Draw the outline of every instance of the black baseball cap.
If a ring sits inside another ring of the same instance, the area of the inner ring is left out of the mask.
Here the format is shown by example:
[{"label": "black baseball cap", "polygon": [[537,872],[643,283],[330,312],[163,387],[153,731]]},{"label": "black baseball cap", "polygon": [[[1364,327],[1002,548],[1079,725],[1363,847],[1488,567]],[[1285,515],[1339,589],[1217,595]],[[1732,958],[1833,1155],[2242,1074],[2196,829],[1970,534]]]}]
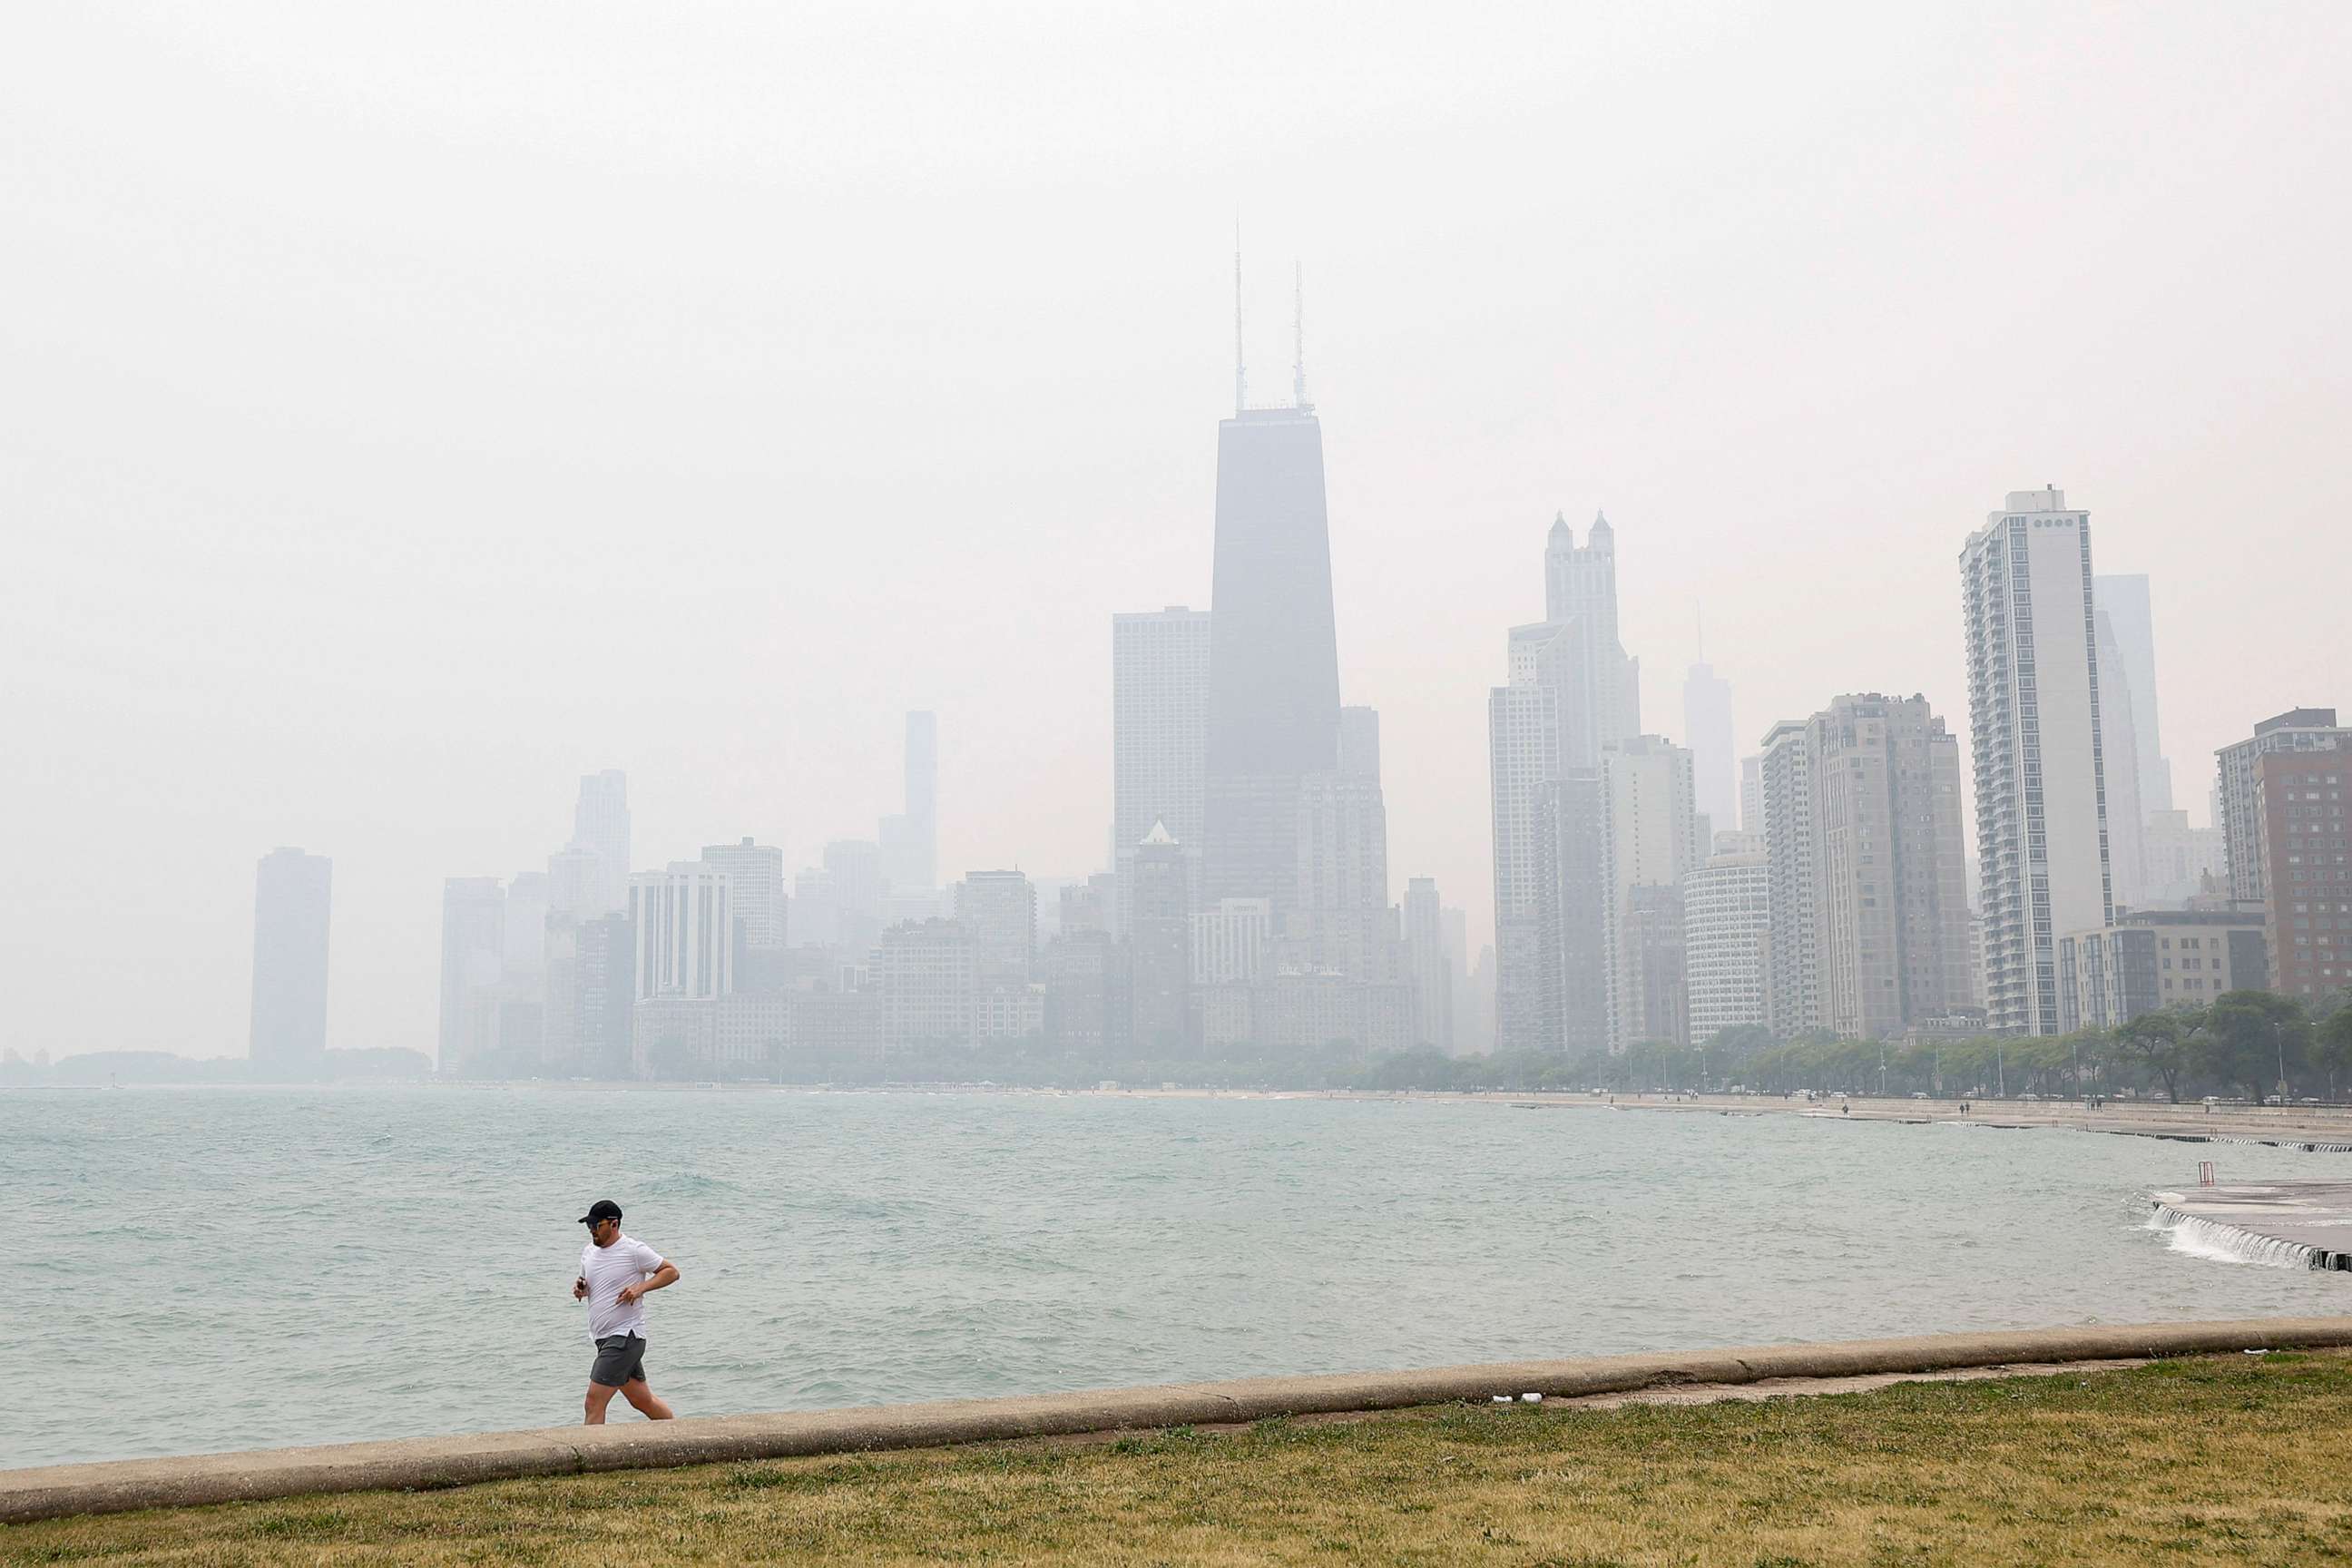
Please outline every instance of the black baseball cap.
[{"label": "black baseball cap", "polygon": [[620,1220],[623,1216],[623,1211],[617,1204],[608,1198],[595,1201],[579,1223],[592,1226],[604,1219]]}]

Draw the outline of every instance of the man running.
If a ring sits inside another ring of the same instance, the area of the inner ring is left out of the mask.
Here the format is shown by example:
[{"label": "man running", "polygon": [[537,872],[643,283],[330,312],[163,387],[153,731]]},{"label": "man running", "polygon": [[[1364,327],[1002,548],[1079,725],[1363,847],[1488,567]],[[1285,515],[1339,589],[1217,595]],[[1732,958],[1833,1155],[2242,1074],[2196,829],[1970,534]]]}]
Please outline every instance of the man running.
[{"label": "man running", "polygon": [[679,1269],[650,1247],[621,1232],[622,1210],[612,1199],[595,1202],[580,1222],[589,1226],[590,1240],[583,1251],[572,1294],[589,1303],[589,1331],[596,1351],[584,1403],[585,1425],[604,1425],[606,1407],[616,1391],[649,1420],[673,1419],[673,1411],[651,1391],[643,1366],[646,1347],[643,1297],[677,1280]]}]

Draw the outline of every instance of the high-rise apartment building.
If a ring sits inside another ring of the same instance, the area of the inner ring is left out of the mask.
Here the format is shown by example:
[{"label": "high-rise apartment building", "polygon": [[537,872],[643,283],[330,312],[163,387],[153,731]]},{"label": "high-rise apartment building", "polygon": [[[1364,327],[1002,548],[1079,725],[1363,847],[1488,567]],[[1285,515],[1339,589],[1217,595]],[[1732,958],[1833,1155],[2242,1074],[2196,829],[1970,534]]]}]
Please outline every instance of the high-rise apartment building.
[{"label": "high-rise apartment building", "polygon": [[1034,889],[1027,876],[1018,870],[971,871],[956,887],[954,918],[971,942],[975,975],[984,984],[1013,981],[1025,985],[1031,978],[1036,939],[1036,903]]},{"label": "high-rise apartment building", "polygon": [[1269,898],[1282,931],[1297,895],[1298,791],[1307,775],[1333,772],[1338,753],[1339,694],[1320,426],[1311,406],[1240,410],[1219,426],[1210,675],[1204,736],[1202,899]]},{"label": "high-rise apartment building", "polygon": [[1792,919],[1811,918],[1822,997],[1822,1025],[1849,1038],[1887,1038],[1927,1019],[1952,1016],[1971,1002],[1972,991],[1957,742],[1923,698],[1893,699],[1874,694],[1839,697],[1810,721],[1807,750],[1812,771],[1814,903],[1811,910],[1788,910]]},{"label": "high-rise apartment building", "polygon": [[757,844],[747,836],[735,844],[704,847],[700,863],[729,879],[738,953],[779,953],[787,948],[788,911],[782,848]]},{"label": "high-rise apartment building", "polygon": [[2352,730],[2338,725],[2335,709],[2307,708],[2288,710],[2256,724],[2251,737],[2217,752],[2218,774],[2214,796],[2217,827],[2221,830],[2231,900],[2255,903],[2267,898],[2266,871],[2261,826],[2257,765],[2261,758],[2273,753],[2337,752],[2352,748]]},{"label": "high-rise apartment building", "polygon": [[1611,1039],[1601,763],[1603,752],[1632,736],[1638,722],[1638,667],[1618,642],[1613,529],[1598,518],[1587,546],[1578,548],[1563,518],[1556,516],[1545,545],[1547,621],[1510,629],[1506,685],[1490,690],[1488,718],[1496,931],[1494,1005],[1494,1048],[1507,1052],[1585,1052]]},{"label": "high-rise apartment building", "polygon": [[1960,556],[1983,910],[1988,1024],[1997,1031],[2049,1036],[2062,1027],[2055,943],[2060,932],[2103,928],[2113,919],[2088,514],[2066,506],[2063,490],[2049,489],[2010,493],[2006,506],[1970,536]]},{"label": "high-rise apartment building", "polygon": [[1160,823],[1186,851],[1191,879],[1197,888],[1202,836],[1212,624],[1210,613],[1172,605],[1160,612],[1113,616],[1113,841],[1118,886],[1129,887],[1134,849]]},{"label": "high-rise apartment building", "polygon": [[2151,813],[2143,836],[2144,879],[2143,896],[2149,907],[2179,907],[2208,892],[2209,879],[2213,891],[2225,893],[2228,886],[2223,836],[2220,827],[2190,827],[2186,811],[2175,809]]},{"label": "high-rise apartment building", "polygon": [[1733,831],[1740,826],[1738,816],[1736,735],[1732,687],[1703,661],[1690,666],[1684,687],[1685,739],[1693,755],[1696,810],[1708,820],[1712,829]]},{"label": "high-rise apartment building", "polygon": [[451,878],[445,882],[442,923],[438,1068],[442,1073],[489,1078],[499,1071],[498,1022],[505,945],[505,894],[496,878]]},{"label": "high-rise apartment building", "polygon": [[581,777],[571,849],[593,853],[597,858],[597,899],[594,912],[614,912],[625,909],[631,866],[631,819],[627,803],[625,774],[621,770],[606,770]]},{"label": "high-rise apartment building", "polygon": [[1190,917],[1190,974],[1193,986],[1255,984],[1266,973],[1272,939],[1272,907],[1270,900],[1221,900],[1213,909],[1196,912]]},{"label": "high-rise apartment building", "polygon": [[331,879],[331,860],[292,847],[278,847],[257,862],[248,1054],[257,1071],[273,1076],[310,1076],[324,1069]]},{"label": "high-rise apartment building", "polygon": [[725,873],[706,863],[678,861],[661,871],[642,873],[631,878],[629,911],[635,940],[634,965],[637,1001],[709,1000],[734,991],[735,921],[731,882]]},{"label": "high-rise apartment building", "polygon": [[1360,983],[1397,979],[1393,922],[1388,894],[1384,801],[1378,772],[1377,715],[1369,708],[1344,709],[1337,768],[1301,778],[1297,804],[1297,886],[1288,925],[1280,942],[1286,959],[1297,967],[1341,974]]},{"label": "high-rise apartment building", "polygon": [[1451,1052],[1454,1039],[1454,1001],[1451,976],[1452,961],[1444,937],[1442,907],[1433,878],[1409,879],[1402,910],[1403,936],[1410,980],[1414,989],[1416,1043]]},{"label": "high-rise apartment building", "polygon": [[874,981],[881,995],[881,1023],[884,1048],[889,1051],[970,1043],[974,1034],[976,985],[973,945],[962,927],[955,921],[935,919],[896,925],[882,933],[875,952]]},{"label": "high-rise apartment building", "polygon": [[1739,795],[1739,830],[1760,839],[1764,833],[1763,810],[1762,758],[1760,753],[1741,758]]},{"label": "high-rise apartment building", "polygon": [[1791,1039],[1822,1027],[1824,1016],[1815,919],[1817,890],[1810,723],[1783,720],[1766,734],[1759,761],[1759,803],[1769,877],[1769,901],[1774,915],[1767,955],[1765,1023],[1778,1038]]},{"label": "high-rise apartment building", "polygon": [[1760,844],[1749,844],[1738,835],[1717,835],[1718,845],[1730,841],[1685,878],[1682,889],[1690,1039],[1701,1046],[1727,1028],[1761,1024],[1765,1011],[1765,964],[1772,921],[1769,861]]},{"label": "high-rise apartment building", "polygon": [[1130,1040],[1139,1057],[1160,1059],[1183,1052],[1189,1038],[1188,1016],[1191,1000],[1190,909],[1187,862],[1182,847],[1161,824],[1155,824],[1133,856],[1133,902],[1129,942]]},{"label": "high-rise apartment building", "polygon": [[2265,899],[2265,941],[2273,991],[2310,1000],[2352,986],[2352,827],[2347,820],[2347,786],[2352,786],[2352,749],[2278,750],[2262,753],[2254,761],[2254,812]]},{"label": "high-rise apartment building", "polygon": [[[1603,752],[1601,760],[1601,851],[1606,890],[1602,924],[1610,1051],[1620,1055],[1631,1045],[1653,1041],[1681,1042],[1686,1034],[1687,1014],[1679,1002],[1683,992],[1680,883],[1697,862],[1690,752],[1660,736],[1636,736]],[[1674,895],[1670,911],[1664,895]]]},{"label": "high-rise apartment building", "polygon": [[1553,843],[1557,834],[1558,783],[1560,773],[1558,694],[1534,680],[1491,689],[1489,699],[1490,780],[1496,958],[1495,1048],[1509,1054],[1559,1050],[1557,937],[1559,911]]}]

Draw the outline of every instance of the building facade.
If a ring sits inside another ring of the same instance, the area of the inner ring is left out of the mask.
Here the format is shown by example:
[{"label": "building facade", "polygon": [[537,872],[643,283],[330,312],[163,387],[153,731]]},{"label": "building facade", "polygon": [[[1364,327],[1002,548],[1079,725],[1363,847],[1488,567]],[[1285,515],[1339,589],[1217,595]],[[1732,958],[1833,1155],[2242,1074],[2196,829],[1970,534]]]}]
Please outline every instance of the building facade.
[{"label": "building facade", "polygon": [[1994,1031],[2050,1036],[2062,1028],[2055,941],[2063,931],[2104,928],[2112,917],[2088,512],[2066,507],[2063,490],[2016,491],[1969,540],[1960,556],[1983,909],[1988,1023]]},{"label": "building facade", "polygon": [[2265,988],[2268,975],[2264,924],[2260,910],[2245,906],[2234,910],[2137,910],[2119,915],[2115,924],[2094,931],[2071,933],[2060,940],[2059,958],[2066,1001],[2064,1029],[2110,1029],[2163,1007],[2199,1007],[2232,990]]},{"label": "building facade", "polygon": [[[1123,892],[1130,890],[1132,851],[1159,823],[1187,850],[1191,883],[1198,887],[1204,786],[1205,733],[1213,630],[1210,613],[1174,605],[1160,612],[1113,616],[1113,843],[1116,847],[1115,875]],[[1115,929],[1127,931],[1123,914]]]},{"label": "building facade", "polygon": [[1790,1040],[1822,1027],[1824,1018],[1814,913],[1817,902],[1810,723],[1785,720],[1768,731],[1759,761],[1759,798],[1769,878],[1769,901],[1774,915],[1767,953],[1765,1023],[1777,1037]]},{"label": "building facade", "polygon": [[1806,749],[1811,771],[1814,906],[1788,915],[1811,921],[1822,1001],[1821,1026],[1848,1038],[1891,1038],[1925,1018],[1948,1016],[1973,1005],[1957,741],[1921,697],[1899,699],[1866,694],[1841,696],[1810,721]]},{"label": "building facade", "polygon": [[1267,898],[1275,903],[1277,931],[1286,928],[1299,882],[1297,804],[1302,779],[1335,770],[1338,758],[1339,693],[1320,426],[1310,406],[1241,410],[1219,426],[1209,689],[1204,739],[1201,899]]},{"label": "building facade", "polygon": [[1026,875],[1015,869],[970,872],[956,887],[955,919],[971,942],[976,974],[985,984],[1008,983],[1025,985],[1032,976],[1036,938],[1036,902],[1034,888]]},{"label": "building facade", "polygon": [[2263,900],[2267,893],[2265,856],[2261,824],[2258,763],[2263,757],[2278,752],[2339,752],[2352,747],[2352,731],[2339,726],[2335,709],[2309,708],[2288,710],[2256,724],[2252,737],[2218,751],[2215,794],[2216,826],[2221,831],[2229,895],[2232,900],[2252,902]]},{"label": "building facade", "polygon": [[661,999],[709,1000],[734,991],[735,927],[731,881],[725,874],[702,862],[672,862],[664,871],[641,873],[630,879],[629,912],[636,944],[634,963],[637,999],[641,1002]]},{"label": "building facade", "polygon": [[2279,750],[2259,755],[2254,763],[2255,815],[2265,899],[2265,936],[2272,990],[2308,1000],[2352,985],[2352,847],[2348,847],[2345,786],[2352,778],[2352,752],[2337,749],[2320,751]]},{"label": "building facade", "polygon": [[1454,1047],[1453,960],[1444,936],[1442,903],[1433,878],[1409,879],[1402,913],[1408,976],[1414,992],[1415,1042],[1451,1053]]},{"label": "building facade", "polygon": [[[1607,896],[1601,912],[1608,1048],[1614,1055],[1647,1040],[1682,1043],[1687,1029],[1687,1007],[1682,1004],[1680,881],[1697,864],[1690,752],[1661,737],[1638,735],[1601,752],[1600,773],[1601,870]],[[1675,896],[1671,919],[1658,889]]]},{"label": "building facade", "polygon": [[874,954],[873,982],[879,994],[882,1042],[887,1052],[969,1045],[973,1037],[976,992],[974,950],[968,933],[955,921],[933,919],[894,926],[883,932]]},{"label": "building facade", "polygon": [[1765,1016],[1766,961],[1772,921],[1769,859],[1760,846],[1741,845],[1717,853],[1687,875],[1682,887],[1690,1041],[1701,1046],[1727,1028],[1762,1024]]}]

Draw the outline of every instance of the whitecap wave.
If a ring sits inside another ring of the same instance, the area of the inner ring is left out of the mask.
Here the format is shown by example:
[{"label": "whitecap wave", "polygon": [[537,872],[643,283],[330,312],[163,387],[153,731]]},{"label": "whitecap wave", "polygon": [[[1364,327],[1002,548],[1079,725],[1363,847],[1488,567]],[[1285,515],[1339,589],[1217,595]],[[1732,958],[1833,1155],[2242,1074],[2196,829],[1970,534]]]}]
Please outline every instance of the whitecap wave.
[{"label": "whitecap wave", "polygon": [[2168,1250],[2186,1256],[2213,1261],[2285,1268],[2310,1269],[2314,1250],[2302,1245],[2257,1235],[2158,1205],[2147,1221],[2147,1228],[2167,1234]]}]

